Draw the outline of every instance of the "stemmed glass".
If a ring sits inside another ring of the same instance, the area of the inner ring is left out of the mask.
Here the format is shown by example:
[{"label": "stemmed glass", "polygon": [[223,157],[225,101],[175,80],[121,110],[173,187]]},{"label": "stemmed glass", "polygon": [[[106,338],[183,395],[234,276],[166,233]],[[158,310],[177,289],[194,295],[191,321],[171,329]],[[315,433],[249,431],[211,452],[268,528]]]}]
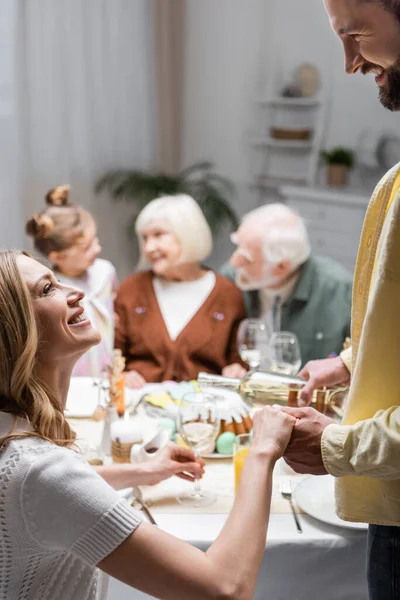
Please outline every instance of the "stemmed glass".
[{"label": "stemmed glass", "polygon": [[270,333],[266,324],[259,319],[244,319],[240,324],[238,331],[237,341],[239,353],[243,361],[248,363],[249,367],[252,369],[257,367],[269,358],[269,343]]},{"label": "stemmed glass", "polygon": [[[192,392],[184,395],[179,406],[177,422],[177,428],[180,435],[183,440],[193,451],[197,458],[202,454],[207,454],[213,450],[220,427],[220,420],[216,398],[211,394],[204,392]],[[194,489],[188,493],[181,494],[176,498],[181,504],[190,506],[199,507],[210,505],[216,500],[216,495],[209,491],[203,489],[199,480],[195,480],[194,485]]]},{"label": "stemmed glass", "polygon": [[277,332],[272,335],[269,344],[270,350],[271,364],[270,369],[271,371],[292,376],[297,374],[301,365],[301,354],[300,345],[297,336],[290,332]]}]

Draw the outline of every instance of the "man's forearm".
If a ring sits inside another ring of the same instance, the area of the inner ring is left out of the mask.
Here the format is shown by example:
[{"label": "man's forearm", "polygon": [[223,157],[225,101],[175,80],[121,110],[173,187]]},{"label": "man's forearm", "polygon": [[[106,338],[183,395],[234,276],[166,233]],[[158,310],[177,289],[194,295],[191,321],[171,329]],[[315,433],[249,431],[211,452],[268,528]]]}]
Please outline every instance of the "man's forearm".
[{"label": "man's forearm", "polygon": [[335,477],[350,476],[363,476],[384,479],[400,479],[400,462],[399,458],[400,444],[400,407],[395,406],[385,411],[381,411],[372,418],[355,424],[351,426],[329,425],[325,430],[322,437],[322,456],[326,470]]}]

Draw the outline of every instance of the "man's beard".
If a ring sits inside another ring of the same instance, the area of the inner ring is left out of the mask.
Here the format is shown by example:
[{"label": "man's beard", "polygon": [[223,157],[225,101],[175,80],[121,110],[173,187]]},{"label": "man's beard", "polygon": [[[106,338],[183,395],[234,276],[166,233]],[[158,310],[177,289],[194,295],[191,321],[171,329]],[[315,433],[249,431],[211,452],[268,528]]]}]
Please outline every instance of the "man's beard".
[{"label": "man's beard", "polygon": [[249,291],[260,290],[266,288],[271,288],[278,287],[281,282],[281,278],[271,275],[265,274],[262,278],[258,279],[247,277],[244,269],[237,268],[236,271],[235,282],[237,286],[243,291]]},{"label": "man's beard", "polygon": [[[386,75],[386,87],[379,87],[379,100],[384,107],[392,111],[400,111],[400,58],[396,64],[385,71]],[[364,74],[382,68],[372,63],[366,62],[361,66],[361,72]]]}]

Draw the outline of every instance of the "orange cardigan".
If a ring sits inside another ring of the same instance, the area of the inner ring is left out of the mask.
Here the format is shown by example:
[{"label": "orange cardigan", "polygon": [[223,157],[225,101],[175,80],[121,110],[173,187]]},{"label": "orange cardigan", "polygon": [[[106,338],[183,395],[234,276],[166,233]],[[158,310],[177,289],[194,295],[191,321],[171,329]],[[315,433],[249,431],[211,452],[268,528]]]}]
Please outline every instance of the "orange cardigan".
[{"label": "orange cardigan", "polygon": [[195,379],[200,371],[220,374],[223,367],[234,362],[242,363],[237,350],[236,340],[238,327],[246,315],[242,295],[235,285],[223,276],[216,274],[216,282],[213,290],[198,311],[173,342],[170,338],[157,301],[152,282],[153,278],[152,271],[133,274],[122,282],[115,303],[115,309],[119,318],[116,330],[116,348],[120,348],[126,358],[126,370],[137,370],[149,382],[160,382],[166,380],[181,381]]}]

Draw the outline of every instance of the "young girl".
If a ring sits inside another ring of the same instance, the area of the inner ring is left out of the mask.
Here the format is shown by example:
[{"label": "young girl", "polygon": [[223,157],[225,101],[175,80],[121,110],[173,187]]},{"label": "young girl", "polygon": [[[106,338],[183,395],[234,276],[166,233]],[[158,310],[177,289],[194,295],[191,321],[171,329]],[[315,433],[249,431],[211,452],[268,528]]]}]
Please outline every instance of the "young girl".
[{"label": "young girl", "polygon": [[85,294],[84,306],[86,314],[102,336],[102,342],[79,360],[74,369],[73,376],[89,376],[98,377],[111,362],[114,340],[114,316],[113,301],[117,286],[117,278],[115,268],[109,261],[97,258],[101,251],[95,221],[88,212],[76,204],[69,203],[70,186],[64,185],[52,189],[45,197],[47,207],[38,214],[34,214],[26,224],[26,233],[33,237],[35,248],[47,257],[54,266],[57,279],[68,285],[79,287]]},{"label": "young girl", "polygon": [[249,600],[253,597],[257,575],[264,551],[271,496],[273,467],[277,459],[284,454],[296,420],[283,412],[267,407],[254,415],[253,441],[246,459],[233,509],[216,541],[205,553],[145,522],[73,449],[74,436],[63,414],[71,372],[76,361],[89,349],[100,342],[100,334],[92,326],[81,305],[84,296],[81,291],[58,282],[50,270],[23,253],[2,251],[0,257],[0,598],[15,598],[65,600],[95,598],[97,582],[96,566],[125,583],[161,600]]}]

